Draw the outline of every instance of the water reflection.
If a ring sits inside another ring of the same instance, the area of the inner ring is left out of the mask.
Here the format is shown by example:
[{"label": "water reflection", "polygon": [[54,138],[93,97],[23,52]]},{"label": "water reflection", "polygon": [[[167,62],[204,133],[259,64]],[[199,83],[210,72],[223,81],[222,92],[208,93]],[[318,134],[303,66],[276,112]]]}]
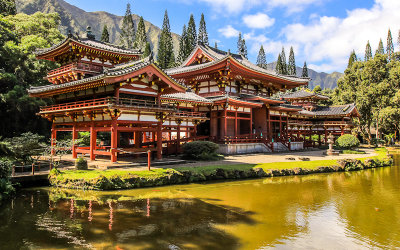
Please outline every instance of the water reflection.
[{"label": "water reflection", "polygon": [[400,166],[376,169],[357,172],[270,178],[257,180],[185,185],[133,190],[106,192],[80,191],[49,189],[36,189],[27,191],[22,195],[0,207],[0,236],[1,248],[9,249],[20,248],[52,249],[67,248],[128,249],[263,249],[271,248],[290,249],[322,248],[327,249],[400,248]]}]

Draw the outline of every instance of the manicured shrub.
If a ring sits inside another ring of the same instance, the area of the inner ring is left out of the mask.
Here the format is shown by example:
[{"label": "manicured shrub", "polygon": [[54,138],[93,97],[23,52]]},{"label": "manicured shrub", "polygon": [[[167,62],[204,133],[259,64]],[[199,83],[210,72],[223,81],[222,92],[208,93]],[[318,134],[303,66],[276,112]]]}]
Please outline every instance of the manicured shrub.
[{"label": "manicured shrub", "polygon": [[219,147],[218,145],[212,142],[204,141],[193,141],[195,142],[190,142],[183,145],[183,158],[185,159],[200,160],[217,160],[219,157],[217,153],[217,151]]},{"label": "manicured shrub", "polygon": [[76,159],[75,162],[75,166],[77,170],[87,170],[88,168],[88,164],[86,159],[82,157],[80,157]]},{"label": "manicured shrub", "polygon": [[348,134],[347,134],[340,136],[336,141],[336,143],[339,148],[348,149],[352,149],[357,147],[360,145],[360,141],[355,136]]}]

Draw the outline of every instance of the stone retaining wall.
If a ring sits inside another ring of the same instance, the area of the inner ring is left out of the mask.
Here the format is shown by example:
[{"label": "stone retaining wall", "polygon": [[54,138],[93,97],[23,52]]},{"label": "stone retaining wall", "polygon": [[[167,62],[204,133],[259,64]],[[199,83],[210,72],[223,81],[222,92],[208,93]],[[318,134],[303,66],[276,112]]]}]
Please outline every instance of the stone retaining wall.
[{"label": "stone retaining wall", "polygon": [[240,144],[225,144],[219,145],[218,153],[220,154],[227,155],[239,154],[260,153],[266,153],[271,152],[271,148],[270,150],[265,144],[261,143],[244,143]]}]

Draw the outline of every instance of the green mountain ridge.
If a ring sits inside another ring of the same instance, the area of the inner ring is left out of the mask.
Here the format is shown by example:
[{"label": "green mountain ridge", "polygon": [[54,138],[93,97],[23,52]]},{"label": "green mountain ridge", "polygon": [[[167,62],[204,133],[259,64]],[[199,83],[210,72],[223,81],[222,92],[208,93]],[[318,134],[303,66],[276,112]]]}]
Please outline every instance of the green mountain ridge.
[{"label": "green mountain ridge", "polygon": [[[50,13],[55,12],[59,13],[61,20],[61,25],[60,29],[63,34],[67,34],[70,29],[74,34],[78,33],[81,38],[85,36],[87,26],[91,26],[93,34],[99,39],[104,25],[107,25],[110,33],[110,42],[113,43],[118,44],[119,40],[120,26],[122,26],[123,17],[119,16],[103,11],[87,12],[62,0],[16,0],[18,13],[32,14],[39,11],[45,13]],[[334,72],[330,74],[322,72],[320,73],[309,68],[309,75],[312,80],[309,87],[313,89],[316,85],[320,85],[322,89],[327,88],[335,88],[337,85],[337,81],[343,74],[338,72]],[[153,51],[156,55],[158,47],[158,39],[161,33],[161,29],[149,22],[145,21],[146,32]],[[175,57],[178,55],[179,41],[180,36],[178,34],[172,33]],[[140,17],[137,15],[133,14],[133,19],[137,27]],[[276,63],[267,64],[269,69],[275,70]],[[303,68],[297,67],[297,73],[301,74]]]}]

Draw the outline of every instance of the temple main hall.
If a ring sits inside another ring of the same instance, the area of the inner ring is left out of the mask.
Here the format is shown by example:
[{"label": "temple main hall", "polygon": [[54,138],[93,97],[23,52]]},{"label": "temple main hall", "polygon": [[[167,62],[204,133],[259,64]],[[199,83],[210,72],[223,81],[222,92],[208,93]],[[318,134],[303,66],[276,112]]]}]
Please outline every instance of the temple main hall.
[{"label": "temple main hall", "polygon": [[[339,135],[350,133],[354,125],[352,120],[360,116],[354,104],[338,106],[327,106],[320,103],[328,97],[310,92],[302,89],[309,84],[310,79],[278,74],[274,71],[259,67],[240,55],[224,51],[199,43],[186,60],[178,67],[167,69],[160,69],[152,55],[143,59],[141,51],[123,48],[115,45],[98,41],[91,35],[86,38],[76,37],[70,34],[61,42],[49,48],[36,51],[36,58],[57,62],[60,67],[47,73],[48,86],[32,87],[28,90],[30,96],[49,100],[53,105],[42,107],[38,114],[52,123],[51,140],[52,145],[57,144],[57,134],[61,132],[72,133],[73,143],[77,140],[80,132],[90,132],[90,146],[84,146],[74,143],[72,153],[75,158],[80,154],[89,155],[91,160],[105,156],[115,163],[121,156],[150,151],[159,159],[166,155],[181,153],[181,146],[185,143],[198,140],[208,140],[219,144],[222,153],[239,153],[254,152],[255,147],[264,152],[301,149],[318,146],[326,143],[328,134]],[[102,141],[98,139],[99,133],[108,134],[110,139]]]}]

